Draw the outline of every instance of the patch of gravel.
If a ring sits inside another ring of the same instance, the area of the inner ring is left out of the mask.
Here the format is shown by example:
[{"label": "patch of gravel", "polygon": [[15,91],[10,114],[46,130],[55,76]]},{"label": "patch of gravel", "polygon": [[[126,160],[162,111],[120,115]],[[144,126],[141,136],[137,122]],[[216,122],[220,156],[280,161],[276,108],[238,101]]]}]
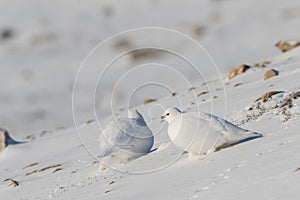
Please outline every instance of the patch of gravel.
[{"label": "patch of gravel", "polygon": [[286,122],[296,117],[300,114],[299,108],[295,102],[296,99],[300,98],[300,91],[285,92],[279,91],[281,92],[276,92],[272,91],[263,95],[258,99],[236,115],[233,117],[232,121],[238,125],[241,125],[251,121],[255,120],[267,113],[275,114],[274,115],[279,117],[282,122]]}]

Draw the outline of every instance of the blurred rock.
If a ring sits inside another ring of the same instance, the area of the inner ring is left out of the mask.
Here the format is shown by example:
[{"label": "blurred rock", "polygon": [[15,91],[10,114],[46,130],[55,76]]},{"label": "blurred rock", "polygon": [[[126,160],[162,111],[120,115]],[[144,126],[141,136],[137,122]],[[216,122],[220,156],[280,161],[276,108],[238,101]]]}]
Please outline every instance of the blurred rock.
[{"label": "blurred rock", "polygon": [[241,83],[237,83],[232,87],[238,87],[239,86],[243,84]]},{"label": "blurred rock", "polygon": [[157,101],[157,99],[145,99],[144,102],[144,104],[147,104]]},{"label": "blurred rock", "polygon": [[119,49],[129,49],[133,46],[129,40],[125,38],[123,38],[119,40],[114,44],[113,48],[118,50]]},{"label": "blurred rock", "polygon": [[197,89],[194,87],[191,87],[187,90],[190,91]]},{"label": "blurred rock", "polygon": [[130,54],[130,58],[132,62],[143,61],[150,59],[155,59],[160,58],[161,52],[162,54],[162,51],[157,49],[153,49],[149,48],[150,49],[137,49],[131,52]]},{"label": "blurred rock", "polygon": [[204,95],[208,93],[208,91],[204,91],[199,93],[198,92],[197,97]]},{"label": "blurred rock", "polygon": [[192,31],[193,36],[196,37],[200,37],[204,35],[205,31],[206,30],[204,26],[202,26],[198,25],[200,26],[195,26]]},{"label": "blurred rock", "polygon": [[37,46],[46,44],[53,43],[58,41],[58,35],[54,33],[39,33],[32,35],[29,42],[32,46]]},{"label": "blurred rock", "polygon": [[109,17],[113,16],[114,12],[114,10],[113,6],[109,5],[105,5],[107,6],[104,6],[101,8],[101,12],[104,16]]},{"label": "blurred rock", "polygon": [[13,30],[9,28],[6,28],[2,30],[0,34],[0,39],[2,40],[6,40],[12,38],[14,35],[14,31]]},{"label": "blurred rock", "polygon": [[264,76],[264,80],[266,80],[278,75],[279,75],[279,71],[278,71],[274,69],[271,69],[267,71]]},{"label": "blurred rock", "polygon": [[11,179],[5,179],[4,182],[8,181],[12,182],[9,184],[9,186],[14,187],[20,186],[19,185],[18,181]]},{"label": "blurred rock", "polygon": [[300,42],[298,41],[280,41],[276,43],[275,46],[283,52],[289,51],[290,50],[298,46],[300,46]]},{"label": "blurred rock", "polygon": [[228,79],[229,77],[229,80],[233,78],[238,75],[243,73],[251,67],[245,64],[243,64],[237,67],[232,70],[231,71],[229,74]]},{"label": "blurred rock", "polygon": [[0,152],[4,150],[8,145],[12,144],[16,144],[17,143],[14,139],[13,140],[10,136],[7,130],[0,128]]},{"label": "blurred rock", "polygon": [[260,100],[264,101],[262,102],[267,102],[272,96],[280,93],[284,93],[284,91],[272,91],[268,92],[264,94],[260,97],[258,99],[257,98],[255,102],[259,101]]},{"label": "blurred rock", "polygon": [[256,62],[255,67],[262,68],[266,67],[267,65],[271,64],[271,61],[263,61],[259,63],[257,63]]}]

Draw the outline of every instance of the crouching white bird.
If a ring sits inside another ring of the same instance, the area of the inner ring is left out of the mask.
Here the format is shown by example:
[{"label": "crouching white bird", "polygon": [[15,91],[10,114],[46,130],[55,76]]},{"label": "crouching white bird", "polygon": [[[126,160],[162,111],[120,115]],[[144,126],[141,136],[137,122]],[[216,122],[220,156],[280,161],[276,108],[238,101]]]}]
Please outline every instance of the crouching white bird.
[{"label": "crouching white bird", "polygon": [[174,107],[166,110],[161,118],[168,123],[168,134],[171,141],[178,147],[192,155],[201,155],[209,153],[211,151],[217,151],[230,146],[249,140],[262,136],[261,134],[247,130],[241,128],[221,118],[211,114],[198,112],[181,112],[178,108]]},{"label": "crouching white bird", "polygon": [[149,153],[153,145],[154,141],[153,133],[152,132],[147,125],[142,116],[137,110],[130,111],[128,113],[128,118],[120,118],[115,120],[108,123],[102,132],[99,138],[100,153],[101,161],[99,168],[100,170],[104,170],[108,167],[112,167],[121,163],[125,163],[132,160]]}]

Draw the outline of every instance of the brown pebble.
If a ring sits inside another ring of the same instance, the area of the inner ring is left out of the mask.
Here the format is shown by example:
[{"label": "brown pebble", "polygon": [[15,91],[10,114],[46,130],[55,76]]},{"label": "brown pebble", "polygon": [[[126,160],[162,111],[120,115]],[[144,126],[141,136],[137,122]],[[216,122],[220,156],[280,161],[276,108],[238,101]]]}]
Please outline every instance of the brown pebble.
[{"label": "brown pebble", "polygon": [[257,63],[253,66],[260,68],[263,68],[272,63],[270,62],[272,61],[263,61],[259,63]]},{"label": "brown pebble", "polygon": [[266,80],[278,75],[279,75],[279,72],[277,70],[271,69],[267,71],[264,76],[264,80]]},{"label": "brown pebble", "polygon": [[53,165],[43,168],[37,171],[40,172],[53,168],[59,167],[62,165],[60,164],[57,164]]},{"label": "brown pebble", "polygon": [[201,96],[208,93],[208,91],[203,91],[205,92],[201,92],[197,94],[197,97]]},{"label": "brown pebble", "polygon": [[294,172],[296,172],[300,171],[300,167],[299,167],[295,169]]},{"label": "brown pebble", "polygon": [[30,175],[38,172],[38,170],[33,170],[33,171],[26,173],[25,176],[29,176]]},{"label": "brown pebble", "polygon": [[3,129],[4,128],[0,128],[0,152],[4,150],[8,145],[12,144],[17,143],[10,135],[7,130]]},{"label": "brown pebble", "polygon": [[99,161],[95,160],[91,163],[94,164],[99,163],[97,162]]},{"label": "brown pebble", "polygon": [[281,108],[287,106],[287,107],[292,108],[294,104],[293,99],[287,99],[278,107]]},{"label": "brown pebble", "polygon": [[191,87],[187,90],[190,91],[197,89],[194,87]]},{"label": "brown pebble", "polygon": [[145,99],[144,102],[144,104],[147,104],[157,101],[157,99]]},{"label": "brown pebble", "polygon": [[194,36],[199,37],[203,35],[205,31],[205,27],[201,26],[197,26],[193,28],[192,32]]},{"label": "brown pebble", "polygon": [[228,77],[229,79],[229,80],[235,77],[236,76],[241,74],[247,71],[250,67],[249,65],[243,64],[231,70]]},{"label": "brown pebble", "polygon": [[298,91],[293,94],[293,98],[296,99],[300,97],[300,91]]},{"label": "brown pebble", "polygon": [[57,172],[63,170],[63,168],[56,168],[56,169],[52,171],[52,174]]},{"label": "brown pebble", "polygon": [[22,168],[24,169],[35,166],[39,164],[37,161],[36,163],[34,163],[27,165],[24,167]]},{"label": "brown pebble", "polygon": [[268,92],[262,95],[262,96],[255,100],[256,103],[258,101],[261,100],[264,102],[268,101],[272,96],[280,93],[282,93],[285,91],[271,91],[269,92]]},{"label": "brown pebble", "polygon": [[88,125],[94,122],[95,120],[92,119],[85,122],[87,125]]},{"label": "brown pebble", "polygon": [[242,83],[238,83],[234,85],[234,87],[238,87],[238,86],[242,85]]},{"label": "brown pebble", "polygon": [[128,39],[124,38],[120,40],[115,43],[114,46],[115,49],[129,49],[132,45],[130,41]]},{"label": "brown pebble", "polygon": [[54,165],[53,165],[46,167],[43,168],[38,170],[34,170],[25,174],[25,176],[27,176],[37,173],[45,171],[49,169],[56,168],[61,166],[61,164],[56,164]]},{"label": "brown pebble", "polygon": [[5,179],[4,182],[9,181],[10,181],[12,182],[8,185],[14,187],[15,187],[19,186],[19,182],[15,180],[11,179]]},{"label": "brown pebble", "polygon": [[115,183],[115,181],[112,181],[108,184],[111,185]]},{"label": "brown pebble", "polygon": [[289,51],[290,50],[298,46],[300,46],[300,42],[298,41],[280,41],[276,43],[275,46],[283,52]]},{"label": "brown pebble", "polygon": [[148,48],[148,49],[146,48],[144,49],[138,49],[134,50],[129,54],[130,56],[130,58],[132,62],[145,60],[146,59],[155,58],[159,58],[161,56],[161,52],[160,51],[162,50]]}]

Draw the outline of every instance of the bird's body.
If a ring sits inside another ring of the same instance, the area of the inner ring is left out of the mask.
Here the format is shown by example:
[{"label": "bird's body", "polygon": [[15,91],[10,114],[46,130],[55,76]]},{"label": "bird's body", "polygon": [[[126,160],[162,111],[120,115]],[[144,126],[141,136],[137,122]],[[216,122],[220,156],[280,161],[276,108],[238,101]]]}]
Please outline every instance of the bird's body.
[{"label": "bird's body", "polygon": [[128,118],[117,119],[108,123],[102,132],[99,138],[100,155],[101,159],[100,169],[104,169],[108,166],[110,167],[120,163],[125,163],[136,158],[149,153],[153,145],[154,141],[152,132],[147,125],[144,120],[141,114],[136,111],[129,111]]},{"label": "bird's body", "polygon": [[163,118],[168,122],[168,134],[172,142],[178,147],[191,154],[198,155],[206,154],[212,151],[217,151],[223,148],[236,144],[245,140],[261,136],[260,134],[243,129],[221,118],[211,114],[199,112],[182,112],[177,108],[170,108],[165,111]]}]

